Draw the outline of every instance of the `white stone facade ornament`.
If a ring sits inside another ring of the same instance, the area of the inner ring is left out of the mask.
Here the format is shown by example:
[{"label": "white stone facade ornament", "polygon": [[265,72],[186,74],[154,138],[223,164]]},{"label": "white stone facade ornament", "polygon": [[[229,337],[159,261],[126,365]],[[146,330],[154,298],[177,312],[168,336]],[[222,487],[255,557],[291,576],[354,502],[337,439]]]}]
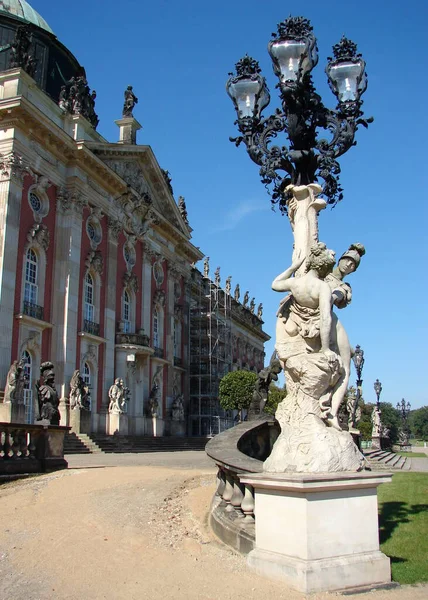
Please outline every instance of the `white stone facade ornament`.
[{"label": "white stone facade ornament", "polygon": [[373,409],[371,416],[372,426],[372,437],[380,437],[382,432],[381,413],[380,409],[379,409],[375,406]]},{"label": "white stone facade ornament", "polygon": [[17,179],[21,184],[26,174],[34,175],[34,174],[27,161],[20,155],[15,152],[11,152],[6,155],[0,155],[0,180],[6,180],[12,178]]},{"label": "white stone facade ornament", "polygon": [[113,217],[109,217],[108,220],[108,226],[109,234],[116,243],[120,234],[123,229],[122,225],[119,220]]},{"label": "white stone facade ornament", "polygon": [[159,259],[154,262],[153,267],[153,276],[155,280],[156,284],[158,288],[161,286],[164,281],[165,274],[164,273],[164,269],[162,264],[163,260]]},{"label": "white stone facade ornament", "polygon": [[96,250],[102,240],[102,227],[100,222],[103,217],[103,214],[100,208],[96,207],[90,207],[90,215],[86,222],[86,231],[89,238],[92,250]]},{"label": "white stone facade ornament", "polygon": [[48,250],[50,242],[50,234],[48,228],[44,225],[35,223],[29,231],[27,235],[27,241],[32,245],[36,245],[43,249],[45,252]]},{"label": "white stone facade ornament", "polygon": [[183,400],[183,395],[179,394],[174,400],[171,406],[171,417],[173,421],[184,421],[185,417],[184,407]]},{"label": "white stone facade ornament", "polygon": [[139,287],[138,283],[138,279],[135,273],[125,273],[123,277],[123,284],[124,288],[130,289],[135,295],[138,291]]},{"label": "white stone facade ornament", "polygon": [[99,274],[102,275],[104,266],[104,262],[103,257],[100,251],[90,251],[85,262],[85,266],[89,269],[92,269]]},{"label": "white stone facade ornament", "polygon": [[165,292],[162,290],[159,290],[159,289],[155,291],[153,298],[153,304],[156,305],[163,307],[165,306],[166,296]]}]

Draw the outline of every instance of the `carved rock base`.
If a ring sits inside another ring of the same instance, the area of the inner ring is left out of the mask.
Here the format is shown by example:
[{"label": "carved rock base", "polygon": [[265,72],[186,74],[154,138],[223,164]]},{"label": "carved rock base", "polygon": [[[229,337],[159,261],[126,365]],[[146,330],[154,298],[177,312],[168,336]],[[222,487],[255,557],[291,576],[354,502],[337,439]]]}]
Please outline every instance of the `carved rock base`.
[{"label": "carved rock base", "polygon": [[345,431],[339,431],[326,425],[320,416],[320,411],[316,402],[300,391],[294,399],[288,396],[279,404],[276,415],[281,427],[281,432],[274,446],[271,454],[264,463],[263,470],[270,473],[327,473],[347,471],[361,471],[366,465],[366,460],[356,446],[350,433]]},{"label": "carved rock base", "polygon": [[250,552],[247,559],[249,567],[261,575],[282,581],[292,588],[307,594],[328,591],[335,591],[391,584],[390,561],[379,549],[377,490],[379,484],[392,481],[389,473],[347,473],[316,475],[248,473],[240,476],[241,483],[252,485],[255,491],[255,549]]}]

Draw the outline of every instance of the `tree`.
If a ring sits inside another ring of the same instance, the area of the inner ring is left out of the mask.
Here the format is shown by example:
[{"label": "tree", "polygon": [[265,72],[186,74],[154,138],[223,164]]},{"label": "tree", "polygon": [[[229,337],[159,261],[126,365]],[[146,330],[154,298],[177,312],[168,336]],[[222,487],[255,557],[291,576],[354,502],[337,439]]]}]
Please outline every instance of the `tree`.
[{"label": "tree", "polygon": [[243,370],[238,371],[231,371],[222,378],[219,385],[219,398],[221,406],[225,410],[239,410],[242,418],[242,410],[249,408],[257,379],[257,373]]},{"label": "tree", "polygon": [[287,393],[285,386],[282,389],[273,383],[269,387],[268,399],[264,409],[266,413],[274,416],[276,412],[278,405],[285,397]]},{"label": "tree", "polygon": [[416,438],[428,441],[428,405],[415,410],[411,411],[409,418],[409,424],[412,435]]},{"label": "tree", "polygon": [[382,425],[390,430],[389,437],[391,444],[396,443],[399,437],[399,431],[401,424],[400,414],[398,410],[391,405],[393,404],[386,402],[380,402],[381,416],[381,421]]}]

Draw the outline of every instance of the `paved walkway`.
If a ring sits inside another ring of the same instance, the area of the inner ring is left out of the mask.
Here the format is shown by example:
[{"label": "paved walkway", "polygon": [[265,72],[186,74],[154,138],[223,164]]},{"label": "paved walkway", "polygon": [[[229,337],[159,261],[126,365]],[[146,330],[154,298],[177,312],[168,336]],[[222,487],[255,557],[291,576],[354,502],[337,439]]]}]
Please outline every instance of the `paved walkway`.
[{"label": "paved walkway", "polygon": [[[304,596],[285,588],[282,584],[258,577],[247,569],[245,559],[219,543],[212,535],[205,522],[214,490],[215,468],[203,452],[175,452],[173,453],[69,456],[70,469],[0,486],[0,600],[185,600],[297,600],[303,600]],[[405,586],[401,588],[348,596],[357,600],[428,600],[428,586]],[[337,594],[314,594],[312,600],[336,599]]]}]

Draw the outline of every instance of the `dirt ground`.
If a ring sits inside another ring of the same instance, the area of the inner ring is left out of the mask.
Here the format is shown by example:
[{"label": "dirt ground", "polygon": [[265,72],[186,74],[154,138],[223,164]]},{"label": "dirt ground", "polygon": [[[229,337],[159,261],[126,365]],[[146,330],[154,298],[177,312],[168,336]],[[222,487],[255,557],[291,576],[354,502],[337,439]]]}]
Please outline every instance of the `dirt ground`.
[{"label": "dirt ground", "polygon": [[[180,469],[157,466],[118,466],[94,468],[76,468],[0,486],[0,600],[122,600],[169,599],[228,600],[260,599],[267,600],[301,600],[304,596],[252,573],[246,568],[245,558],[235,553],[216,540],[207,526],[208,509],[214,490],[214,468]],[[346,598],[386,600],[428,600],[428,586],[410,586],[391,590],[376,591]],[[338,594],[314,594],[310,600],[325,600],[335,598]]]}]

